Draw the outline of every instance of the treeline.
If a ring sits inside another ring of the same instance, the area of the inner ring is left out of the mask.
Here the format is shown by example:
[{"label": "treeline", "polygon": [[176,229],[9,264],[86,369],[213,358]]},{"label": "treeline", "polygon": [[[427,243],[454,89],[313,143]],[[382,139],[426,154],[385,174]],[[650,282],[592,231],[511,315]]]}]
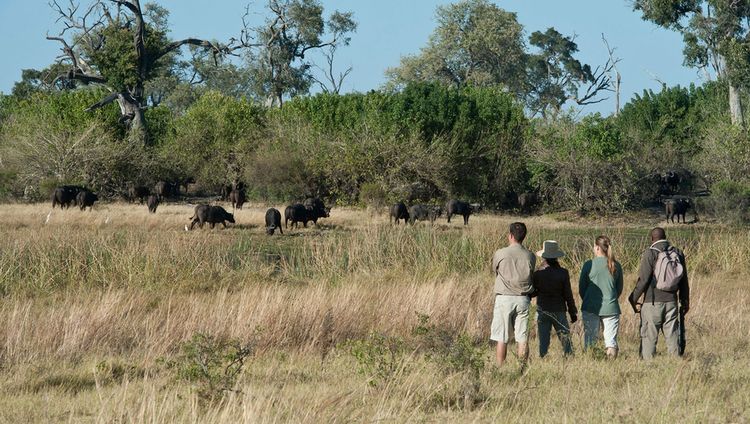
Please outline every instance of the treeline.
[{"label": "treeline", "polygon": [[397,91],[375,91],[347,95],[325,94],[294,98],[278,109],[208,91],[181,113],[162,106],[146,109],[150,145],[129,141],[115,104],[87,113],[85,108],[103,96],[100,90],[86,88],[63,92],[37,93],[25,98],[0,97],[0,194],[7,199],[47,200],[52,187],[65,182],[86,185],[106,196],[123,195],[127,182],[150,184],[162,179],[196,178],[196,191],[212,195],[223,185],[239,178],[247,184],[250,198],[281,202],[313,194],[341,204],[385,204],[398,199],[429,202],[454,197],[482,203],[493,209],[515,209],[519,193],[538,192],[543,209],[609,213],[649,206],[659,199],[660,175],[673,170],[682,176],[681,193],[712,192],[710,205],[717,213],[739,215],[746,209],[750,188],[750,145],[746,132],[730,125],[726,88],[720,83],[647,91],[631,100],[617,116],[588,115],[583,118],[562,114],[553,119],[529,119],[515,98],[500,87],[449,87],[437,83],[412,83]]}]

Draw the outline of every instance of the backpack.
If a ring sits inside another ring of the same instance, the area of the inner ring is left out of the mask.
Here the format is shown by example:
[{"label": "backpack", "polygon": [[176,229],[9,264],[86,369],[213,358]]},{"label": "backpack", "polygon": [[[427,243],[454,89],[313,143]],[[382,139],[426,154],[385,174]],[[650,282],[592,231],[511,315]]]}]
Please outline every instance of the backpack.
[{"label": "backpack", "polygon": [[684,274],[684,268],[676,251],[673,246],[668,246],[665,250],[661,251],[652,247],[650,248],[658,252],[654,267],[655,287],[661,291],[670,292],[676,292],[680,282]]}]

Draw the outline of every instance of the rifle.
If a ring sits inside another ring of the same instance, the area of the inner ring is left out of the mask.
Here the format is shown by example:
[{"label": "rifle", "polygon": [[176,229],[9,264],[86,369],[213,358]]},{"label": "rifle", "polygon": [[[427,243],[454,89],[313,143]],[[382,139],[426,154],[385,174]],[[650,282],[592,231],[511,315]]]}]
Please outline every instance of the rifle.
[{"label": "rifle", "polygon": [[678,321],[678,353],[681,357],[684,354],[686,346],[685,316],[685,312],[683,306],[679,305],[678,316],[679,316]]}]

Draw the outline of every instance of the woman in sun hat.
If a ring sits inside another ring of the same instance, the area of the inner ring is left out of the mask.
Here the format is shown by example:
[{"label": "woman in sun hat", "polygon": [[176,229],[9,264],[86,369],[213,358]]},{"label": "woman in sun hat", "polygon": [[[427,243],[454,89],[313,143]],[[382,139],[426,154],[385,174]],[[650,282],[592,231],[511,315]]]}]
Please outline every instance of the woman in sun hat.
[{"label": "woman in sun hat", "polygon": [[572,354],[572,346],[568,321],[566,315],[566,311],[570,316],[571,323],[575,323],[577,319],[577,311],[571,287],[569,271],[560,265],[559,260],[565,255],[555,240],[548,240],[543,242],[543,249],[536,254],[542,258],[540,269],[533,274],[533,283],[537,300],[537,319],[540,357],[544,357],[548,351],[551,329],[554,328],[557,335],[562,344],[563,352],[566,356]]}]

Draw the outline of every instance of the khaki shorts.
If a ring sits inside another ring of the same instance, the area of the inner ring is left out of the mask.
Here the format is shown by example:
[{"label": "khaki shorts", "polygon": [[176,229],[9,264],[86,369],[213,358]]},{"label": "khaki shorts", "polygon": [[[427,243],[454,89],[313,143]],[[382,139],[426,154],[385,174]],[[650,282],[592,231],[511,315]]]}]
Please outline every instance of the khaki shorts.
[{"label": "khaki shorts", "polygon": [[491,330],[491,340],[501,342],[507,344],[513,334],[516,342],[523,343],[527,341],[530,299],[528,296],[496,295]]}]

